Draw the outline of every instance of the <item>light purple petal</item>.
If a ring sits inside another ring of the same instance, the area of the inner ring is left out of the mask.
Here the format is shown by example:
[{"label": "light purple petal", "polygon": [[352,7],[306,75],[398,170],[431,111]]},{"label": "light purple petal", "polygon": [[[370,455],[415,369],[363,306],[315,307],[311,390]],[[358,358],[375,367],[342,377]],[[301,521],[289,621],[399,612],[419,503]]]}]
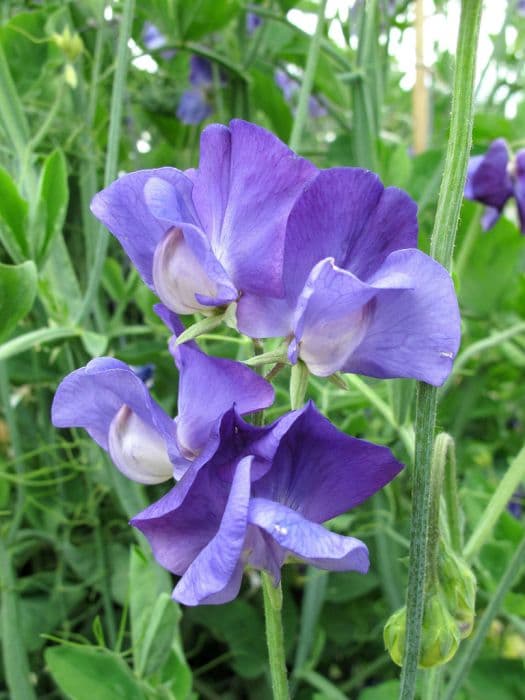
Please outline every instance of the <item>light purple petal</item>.
[{"label": "light purple petal", "polygon": [[247,457],[239,462],[235,473],[219,528],[216,534],[190,565],[175,588],[173,596],[176,600],[186,605],[225,602],[232,599],[237,595],[240,585],[239,564],[246,535],[251,483],[250,474],[251,458]]},{"label": "light purple petal", "polygon": [[491,229],[497,222],[500,218],[502,213],[499,209],[492,207],[486,206],[483,212],[481,220],[481,224],[483,231],[487,231]]},{"label": "light purple petal", "polygon": [[453,283],[447,271],[436,262],[418,250],[400,250],[391,254],[385,263],[369,281],[376,289],[381,289],[367,311],[368,326],[363,340],[343,366],[342,371],[360,373],[381,378],[398,377],[412,377],[434,385],[441,385],[450,373],[460,340],[460,317]]},{"label": "light purple petal", "polygon": [[271,405],[274,399],[274,391],[271,385],[249,368],[236,361],[208,356],[196,348],[185,344],[178,346],[172,340],[170,347],[180,372],[177,426],[177,437],[183,453],[198,454],[207,442],[213,426],[219,418],[234,406],[240,415],[264,409]]},{"label": "light purple petal", "polygon": [[144,195],[144,186],[150,178],[154,177],[165,181],[174,187],[177,193],[175,204],[176,211],[172,214],[174,220],[180,220],[193,206],[191,200],[192,181],[176,168],[165,168],[138,171],[123,176],[95,196],[91,204],[91,211],[111,232],[118,240],[138,270],[144,281],[153,289],[153,258],[157,245],[163,239],[168,227],[158,220],[151,212],[146,203]]},{"label": "light purple petal", "polygon": [[291,554],[316,567],[334,571],[346,571],[353,570],[364,574],[368,571],[369,565],[368,551],[366,545],[356,538],[342,536],[331,532],[319,524],[311,522],[290,508],[275,502],[259,498],[251,498],[248,519],[271,536],[285,552]]},{"label": "light purple petal", "polygon": [[238,331],[252,338],[264,338],[286,336],[291,330],[293,323],[294,308],[289,300],[250,294],[243,294],[238,301],[236,313]]},{"label": "light purple petal", "polygon": [[273,135],[260,127],[241,120],[233,120],[228,128],[213,125],[204,130],[201,139],[201,155],[199,168],[196,175],[193,199],[204,229],[210,237],[214,252],[239,289],[246,292],[276,296],[281,294],[282,257],[286,222],[290,209],[306,183],[318,171],[311,163],[298,157]]},{"label": "light purple petal", "polygon": [[[83,427],[97,443],[111,453],[118,467],[131,478],[148,483],[163,481],[171,476],[169,469],[162,478],[170,459],[176,476],[188,465],[181,458],[175,438],[175,424],[150,395],[146,386],[126,364],[112,358],[97,358],[84,367],[69,374],[60,384],[55,395],[52,408],[52,422],[58,427]],[[151,481],[153,474],[148,472],[149,456],[159,460],[159,479]],[[141,479],[140,470],[141,459],[145,461],[145,471]],[[113,425],[113,438],[110,446],[110,433]],[[124,416],[123,407],[129,408]]]},{"label": "light purple petal", "polygon": [[270,470],[260,479],[253,483],[252,497],[268,499],[284,505],[301,514],[304,518],[320,523],[342,513],[364,501],[394,478],[402,467],[388,449],[348,436],[337,429],[309,403],[302,410],[290,415],[286,425],[286,431],[281,438]]}]

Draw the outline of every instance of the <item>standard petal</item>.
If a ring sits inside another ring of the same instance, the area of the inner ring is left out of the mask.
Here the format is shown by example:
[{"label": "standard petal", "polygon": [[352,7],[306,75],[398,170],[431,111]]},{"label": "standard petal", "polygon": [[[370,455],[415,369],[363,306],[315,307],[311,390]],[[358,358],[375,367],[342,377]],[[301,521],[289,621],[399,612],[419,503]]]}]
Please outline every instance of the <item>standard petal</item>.
[{"label": "standard petal", "polygon": [[250,473],[252,458],[248,457],[240,461],[237,467],[220,524],[216,534],[190,565],[175,588],[173,596],[177,601],[187,605],[195,605],[207,603],[227,602],[236,596],[240,586],[239,565],[247,531],[248,510],[251,484]]},{"label": "standard petal", "polygon": [[270,384],[252,370],[238,362],[226,359],[211,357],[196,348],[185,344],[178,346],[172,341],[170,347],[180,373],[178,401],[177,438],[183,453],[198,454],[207,442],[211,431],[218,419],[234,406],[240,415],[264,409],[271,405],[274,399],[274,391]]},{"label": "standard petal", "polygon": [[58,427],[83,427],[97,443],[110,453],[118,468],[131,478],[144,483],[157,483],[171,477],[174,472],[178,477],[187,466],[186,461],[182,459],[176,443],[174,422],[153,399],[144,383],[126,364],[112,358],[96,358],[85,367],[71,373],[60,384],[55,395],[52,408],[52,422]]},{"label": "standard petal", "polygon": [[215,253],[240,291],[279,297],[282,291],[282,260],[286,222],[291,208],[308,180],[317,173],[317,169],[309,162],[297,156],[272,134],[260,127],[241,120],[233,120],[228,128],[213,125],[204,130],[201,139],[201,156],[193,193],[193,199],[204,229],[210,237]]},{"label": "standard petal", "polygon": [[284,270],[284,280],[286,296],[293,301],[299,296],[313,267],[321,260],[333,257],[336,265],[349,271],[363,279],[376,269],[390,252],[401,247],[415,246],[417,238],[416,205],[408,195],[394,188],[385,189],[377,176],[369,171],[356,168],[332,168],[321,172],[309,183],[301,197],[297,201],[289,217],[286,234]]},{"label": "standard petal", "polygon": [[333,259],[327,259],[320,262],[314,267],[298,300],[293,330],[298,349],[299,357],[304,361],[311,373],[320,376],[328,376],[341,369],[355,348],[359,345],[367,331],[368,320],[367,305],[377,292],[374,288],[362,282],[351,273],[335,267]]},{"label": "standard petal", "polygon": [[291,554],[316,567],[334,571],[357,571],[364,574],[368,571],[369,565],[368,550],[365,544],[356,538],[342,536],[331,532],[322,526],[306,519],[288,507],[266,499],[251,498],[248,517],[249,522],[264,530],[287,554]]},{"label": "standard petal", "polygon": [[507,170],[509,159],[508,147],[504,139],[496,139],[491,144],[485,155],[474,157],[469,164],[465,189],[465,197],[475,200],[501,211],[507,201],[513,194],[511,178]]},{"label": "standard petal", "polygon": [[349,436],[341,432],[316,410],[312,403],[308,403],[302,410],[291,415],[284,425],[286,429],[280,440],[270,470],[260,479],[253,483],[253,497],[264,498],[287,506],[309,520],[320,523],[347,511],[365,500],[393,479],[402,467],[388,449]]},{"label": "standard petal", "polygon": [[241,296],[237,304],[236,314],[238,330],[242,333],[253,338],[265,338],[285,336],[291,331],[294,311],[293,305],[285,298],[276,298],[246,294]]},{"label": "standard petal", "polygon": [[343,371],[359,373],[381,378],[410,377],[435,385],[441,385],[450,373],[460,343],[460,316],[452,279],[446,270],[434,260],[417,250],[401,250],[391,254],[385,263],[369,282],[380,291],[370,305],[366,334],[343,367]]},{"label": "standard petal", "polygon": [[91,204],[91,211],[110,231],[118,240],[138,270],[144,281],[153,289],[153,275],[152,268],[155,249],[166,233],[167,227],[153,215],[147,205],[144,196],[144,186],[150,178],[155,177],[165,181],[173,186],[177,191],[176,210],[173,215],[176,220],[184,219],[185,214],[193,209],[191,197],[192,182],[185,174],[174,168],[165,167],[158,169],[137,171],[123,176],[95,196]]}]

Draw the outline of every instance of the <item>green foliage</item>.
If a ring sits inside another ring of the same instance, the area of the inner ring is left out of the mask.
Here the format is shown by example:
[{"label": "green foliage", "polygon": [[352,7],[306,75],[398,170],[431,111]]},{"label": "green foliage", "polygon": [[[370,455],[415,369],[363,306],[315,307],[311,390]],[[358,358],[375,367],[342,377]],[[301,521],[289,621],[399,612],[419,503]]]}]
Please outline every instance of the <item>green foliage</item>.
[{"label": "green foliage", "polygon": [[0,264],[0,341],[7,339],[18,322],[28,314],[33,305],[37,290],[37,274],[35,266],[31,260],[19,265],[10,265]]}]

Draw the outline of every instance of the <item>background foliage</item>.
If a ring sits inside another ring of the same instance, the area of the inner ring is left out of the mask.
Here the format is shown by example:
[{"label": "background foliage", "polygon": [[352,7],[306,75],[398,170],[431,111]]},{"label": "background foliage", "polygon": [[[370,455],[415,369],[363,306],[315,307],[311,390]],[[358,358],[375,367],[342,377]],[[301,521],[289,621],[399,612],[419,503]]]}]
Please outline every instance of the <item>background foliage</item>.
[{"label": "background foliage", "polygon": [[[294,121],[297,93],[288,102],[274,79],[277,67],[300,83],[311,41],[291,12],[317,13],[317,2],[273,0],[248,5],[240,0],[145,0],[135,5],[130,41],[118,46],[124,2],[4,0],[0,9],[0,392],[0,456],[1,698],[91,699],[269,698],[260,585],[255,573],[248,578],[239,599],[225,606],[181,610],[170,600],[171,580],[152,560],[146,543],[127,524],[128,518],[163,492],[161,487],[141,487],[124,479],[82,431],[58,432],[50,425],[49,408],[56,385],[66,373],[103,353],[137,366],[153,365],[155,397],[173,414],[178,377],[166,347],[166,330],[150,309],[155,300],[114,241],[110,241],[88,209],[92,195],[119,172],[170,164],[182,169],[197,165],[200,124],[186,125],[175,114],[189,83],[189,61],[193,54],[211,59],[214,79],[202,95],[214,112],[208,121],[228,122],[233,116],[255,121],[289,141]],[[431,117],[426,150],[414,156],[412,98],[398,59],[411,40],[414,2],[375,2],[329,7],[313,89],[327,114],[308,118],[299,151],[320,166],[357,165],[377,170],[385,184],[403,187],[419,203],[420,247],[428,249],[446,142],[453,56],[435,46],[436,58],[427,73]],[[464,202],[455,259],[455,279],[463,315],[462,350],[453,376],[443,390],[438,424],[455,438],[466,540],[475,530],[509,463],[522,447],[525,421],[525,245],[512,210],[487,234],[480,233],[480,205]],[[401,478],[367,504],[331,522],[336,530],[363,538],[370,547],[373,565],[369,575],[315,573],[325,581],[315,589],[320,597],[304,596],[305,570],[296,566],[285,569],[285,630],[296,698],[386,700],[397,697],[398,671],[383,649],[382,628],[390,613],[404,602],[408,537],[410,467]],[[510,0],[502,29],[491,37],[492,55],[482,57],[473,150],[482,153],[494,138],[504,136],[513,148],[525,147],[525,95],[524,90],[525,20]],[[411,465],[413,385],[408,381],[375,381],[352,377],[347,391],[313,378],[308,393],[342,430],[390,446],[398,458]],[[523,660],[525,656],[525,584],[523,569],[505,598],[457,698],[509,700],[523,698]],[[522,472],[520,487],[473,559],[478,582],[478,615],[486,608],[524,532]],[[216,355],[245,359],[253,353],[250,344],[233,335],[205,335],[202,346]],[[153,22],[165,39],[165,45],[149,52],[143,42],[144,22]],[[283,373],[272,418],[288,408],[287,374]],[[440,1],[432,11],[453,18],[457,1]],[[128,75],[111,102],[114,79],[124,62]],[[263,20],[253,33],[247,30],[248,12]]]}]

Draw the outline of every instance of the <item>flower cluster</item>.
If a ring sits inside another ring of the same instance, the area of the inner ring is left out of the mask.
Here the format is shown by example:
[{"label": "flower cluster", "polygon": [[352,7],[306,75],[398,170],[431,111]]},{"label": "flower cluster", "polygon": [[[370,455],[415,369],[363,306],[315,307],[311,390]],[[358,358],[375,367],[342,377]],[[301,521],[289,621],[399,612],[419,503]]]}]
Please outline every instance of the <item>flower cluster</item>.
[{"label": "flower cluster", "polygon": [[331,532],[321,524],[362,502],[395,477],[402,467],[388,449],[343,434],[310,404],[280,417],[271,425],[254,425],[242,417],[269,407],[275,398],[270,383],[239,362],[206,356],[193,341],[184,343],[178,314],[216,315],[225,310],[241,332],[253,338],[282,337],[282,362],[303,363],[311,373],[325,377],[337,371],[362,373],[377,377],[414,377],[438,385],[446,379],[459,344],[459,315],[452,282],[445,270],[417,249],[416,206],[403,191],[384,187],[374,174],[357,168],[336,168],[322,171],[296,155],[270,133],[250,123],[235,119],[228,127],[213,124],[203,131],[199,168],[183,172],[174,168],[139,171],[122,177],[93,198],[92,211],[119,240],[146,283],[163,302],[154,308],[172,334],[169,347],[179,371],[178,415],[172,419],[151,396],[145,384],[130,367],[113,358],[98,358],[66,377],[58,388],[53,405],[53,423],[60,427],[81,426],[108,452],[117,468],[130,478],[148,485],[174,479],[178,482],[158,501],[133,518],[131,523],[145,534],[160,565],[180,576],[173,597],[188,605],[225,602],[237,596],[245,566],[267,571],[277,584],[282,564],[291,557],[331,571],[368,571],[368,548],[359,540]]},{"label": "flower cluster", "polygon": [[518,151],[514,158],[510,157],[507,144],[504,139],[500,138],[492,142],[485,154],[472,157],[469,164],[465,189],[465,197],[485,204],[486,208],[482,220],[482,226],[485,231],[492,228],[500,217],[507,202],[513,197],[516,201],[521,232],[525,235],[525,149]]}]

